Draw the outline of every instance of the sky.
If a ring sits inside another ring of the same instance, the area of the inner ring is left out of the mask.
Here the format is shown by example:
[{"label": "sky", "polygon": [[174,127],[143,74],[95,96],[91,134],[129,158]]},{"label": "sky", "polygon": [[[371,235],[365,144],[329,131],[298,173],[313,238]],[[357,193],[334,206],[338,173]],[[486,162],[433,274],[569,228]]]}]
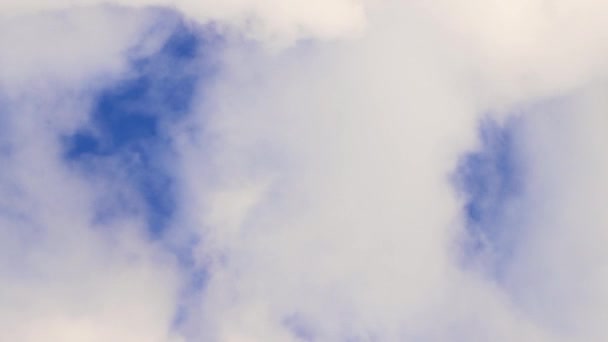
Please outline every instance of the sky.
[{"label": "sky", "polygon": [[404,1],[400,0],[58,0],[8,0],[0,2],[0,341],[125,342],[263,342],[607,341],[608,333],[608,213],[603,205],[608,194],[608,5],[596,0],[514,0],[507,2],[471,0]]}]

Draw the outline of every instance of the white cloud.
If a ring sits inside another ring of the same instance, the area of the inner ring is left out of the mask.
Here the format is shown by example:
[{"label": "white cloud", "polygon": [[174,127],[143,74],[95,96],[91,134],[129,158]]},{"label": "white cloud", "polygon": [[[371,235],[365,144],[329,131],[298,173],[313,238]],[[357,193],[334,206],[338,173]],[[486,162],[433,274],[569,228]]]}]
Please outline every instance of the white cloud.
[{"label": "white cloud", "polygon": [[608,236],[605,230],[608,218],[602,204],[608,190],[605,176],[608,160],[605,155],[606,137],[606,116],[605,85],[594,84],[543,108],[531,116],[525,131],[526,156],[530,169],[530,184],[526,201],[535,210],[526,217],[524,238],[511,267],[508,282],[516,300],[538,322],[547,328],[574,339],[596,341],[603,340],[608,334],[604,323],[608,312],[606,306],[608,295],[606,284],[608,277],[604,265],[608,256],[604,247]]},{"label": "white cloud", "polygon": [[[200,24],[213,23],[228,31],[218,79],[201,93],[186,129],[175,133],[180,185],[184,198],[176,235],[191,227],[201,238],[194,263],[206,266],[210,277],[201,296],[189,299],[190,314],[176,332],[171,330],[184,276],[164,248],[141,237],[144,218],[136,216],[101,230],[91,222],[95,197],[116,183],[91,184],[61,162],[57,135],[80,126],[86,119],[91,99],[87,91],[129,73],[126,56],[160,17],[154,10],[126,10],[83,0],[70,2],[12,1],[0,4],[0,89],[7,112],[1,115],[3,141],[11,152],[3,156],[0,203],[0,299],[0,339],[20,341],[178,341],[289,341],[308,334],[321,341],[362,340],[563,341],[606,339],[606,276],[603,270],[606,220],[601,200],[606,194],[605,120],[604,85],[608,49],[603,18],[607,7],[594,1],[515,1],[500,4],[477,1],[374,2],[332,1],[117,1],[109,3],[128,6],[171,6]],[[447,179],[462,152],[475,146],[475,128],[481,113],[491,110],[510,116],[509,109],[562,96],[558,114],[541,106],[523,106],[528,111],[522,133],[528,185],[522,200],[527,204],[520,245],[516,246],[504,283],[458,264],[456,240],[463,230],[462,204]],[[271,51],[242,41],[239,34],[285,49]],[[169,32],[160,32],[140,50],[151,52]],[[204,133],[191,140],[191,123]]]},{"label": "white cloud", "polygon": [[76,6],[87,6],[103,4],[109,4],[136,7],[160,6],[174,8],[186,16],[195,20],[200,24],[215,23],[219,26],[238,30],[240,34],[262,40],[278,46],[289,45],[293,40],[312,38],[334,39],[344,35],[358,32],[363,28],[365,21],[363,4],[357,0],[295,0],[283,1],[261,0],[114,0],[107,1],[95,0],[46,1],[42,0],[25,0],[23,1],[7,1],[0,4],[0,14],[12,15],[34,11],[58,10]]},{"label": "white cloud", "polygon": [[[602,77],[604,53],[602,34],[585,4],[578,5],[589,20],[584,27],[563,27],[574,12],[563,10],[558,18],[545,19],[543,10],[519,1],[500,11],[487,4],[452,3],[448,11],[442,2],[429,2],[430,7],[396,3],[371,6],[368,29],[361,39],[333,45],[321,44],[296,49],[278,57],[239,51],[232,53],[225,81],[208,97],[214,99],[201,113],[213,112],[211,119],[205,118],[214,140],[216,174],[221,176],[207,180],[212,183],[234,178],[257,179],[269,166],[275,174],[268,199],[258,202],[244,223],[236,244],[226,249],[202,301],[204,324],[211,339],[223,340],[236,335],[255,340],[283,340],[288,316],[298,315],[309,333],[321,340],[342,340],[349,337],[384,341],[426,338],[437,340],[513,341],[568,340],[586,337],[602,340],[583,328],[569,335],[537,318],[552,315],[546,306],[539,314],[521,304],[513,293],[525,288],[527,278],[518,279],[520,288],[504,287],[471,271],[463,271],[453,255],[454,240],[463,228],[458,222],[460,204],[446,180],[460,152],[473,145],[476,122],[482,112],[492,110],[507,116],[509,108],[519,108],[521,103],[559,96]],[[576,302],[579,298],[564,291],[553,303]],[[205,186],[193,190],[205,198],[214,198],[215,193]],[[535,204],[524,214],[544,220]],[[567,258],[590,264],[581,254],[574,253]],[[541,164],[555,152],[533,156]],[[577,36],[597,43],[582,47]],[[574,315],[568,317],[575,326],[584,322]],[[559,173],[562,181],[575,183],[571,176]],[[530,222],[522,230],[536,231],[536,223]],[[532,248],[540,250],[546,247],[540,242]],[[533,148],[535,144],[525,141],[524,148]],[[589,299],[603,294],[590,291]],[[576,227],[569,225],[565,229],[571,233]],[[576,274],[565,274],[573,282]],[[201,166],[190,160],[186,165]],[[593,215],[592,222],[603,222]],[[603,305],[592,308],[603,312]]]}]

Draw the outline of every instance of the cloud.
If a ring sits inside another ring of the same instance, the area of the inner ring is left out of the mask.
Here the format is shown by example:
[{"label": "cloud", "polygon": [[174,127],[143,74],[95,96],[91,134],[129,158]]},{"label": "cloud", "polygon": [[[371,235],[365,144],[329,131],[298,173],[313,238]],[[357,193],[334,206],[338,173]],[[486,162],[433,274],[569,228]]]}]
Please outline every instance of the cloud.
[{"label": "cloud", "polygon": [[[225,248],[203,297],[203,321],[210,340],[230,340],[245,336],[252,340],[308,339],[316,340],[447,340],[567,340],[587,335],[585,328],[568,335],[539,318],[552,316],[546,306],[538,314],[519,302],[520,290],[533,297],[536,293],[524,291],[528,278],[518,279],[518,260],[526,260],[525,240],[539,228],[535,220],[543,220],[531,196],[544,196],[544,191],[525,188],[537,180],[529,175],[544,158],[542,153],[533,157],[534,163],[516,154],[517,166],[524,169],[523,190],[515,195],[512,209],[491,194],[498,211],[514,210],[507,218],[493,217],[486,225],[492,229],[511,229],[515,235],[500,243],[501,266],[508,274],[494,280],[491,273],[467,268],[458,262],[458,237],[467,233],[462,204],[447,181],[462,151],[474,148],[477,120],[490,110],[499,123],[515,112],[527,127],[530,115],[543,106],[528,108],[527,103],[541,102],[595,81],[587,64],[604,56],[602,48],[576,49],[578,41],[565,39],[562,46],[553,40],[562,34],[588,37],[581,28],[564,29],[560,25],[569,15],[547,21],[548,30],[527,29],[538,38],[538,47],[528,44],[519,22],[534,24],[545,13],[532,7],[507,18],[480,4],[457,8],[469,15],[489,15],[489,19],[468,23],[461,12],[441,12],[444,4],[437,2],[435,7],[382,4],[368,13],[369,26],[364,37],[351,43],[306,45],[278,57],[238,50],[227,67],[228,82],[220,84],[211,95],[212,103],[200,111],[213,114],[205,121],[216,150],[211,165],[218,168],[206,182],[194,189],[200,199],[191,211],[215,210],[214,188],[224,183],[267,184],[267,174],[271,177],[267,198],[251,209],[232,245]],[[519,125],[514,129],[515,154],[535,147],[526,139],[537,131],[522,133]],[[499,168],[470,182],[497,179],[503,171]],[[575,51],[581,63],[567,64],[561,54]],[[577,301],[577,296],[563,291],[554,303]],[[200,249],[205,258],[216,246],[213,240]],[[492,149],[492,141],[482,140],[480,149]],[[571,175],[560,174],[562,182],[574,182]],[[494,27],[497,15],[505,33]],[[540,119],[537,124],[540,134],[547,123]],[[210,225],[210,231],[222,231],[226,227]],[[195,160],[187,161],[194,169],[202,166]],[[573,325],[583,324],[574,316],[569,316]],[[543,243],[528,248],[543,250]],[[557,181],[547,187],[561,187]],[[558,153],[548,150],[546,157]],[[542,277],[542,268],[534,271]]]},{"label": "cloud", "polygon": [[601,84],[584,88],[554,103],[544,104],[531,113],[524,129],[525,150],[523,154],[530,170],[525,206],[534,208],[534,212],[527,212],[523,223],[526,230],[510,267],[507,287],[514,295],[516,302],[547,328],[573,339],[602,340],[608,332],[600,321],[605,319],[606,283],[606,273],[602,266],[607,255],[601,247],[605,241],[606,214],[601,208],[601,199],[606,195],[606,182],[600,175],[604,173],[607,161],[603,149],[605,145],[605,115],[606,105],[603,94],[606,88]]},{"label": "cloud", "polygon": [[215,23],[220,27],[224,27],[230,30],[236,29],[240,35],[265,41],[279,46],[288,45],[294,40],[312,38],[333,39],[360,31],[363,27],[365,22],[364,7],[360,1],[346,0],[333,0],[329,1],[315,0],[310,1],[302,0],[292,0],[279,2],[268,0],[239,0],[217,1],[205,0],[201,1],[193,0],[120,0],[104,1],[96,0],[56,1],[52,2],[36,0],[4,2],[0,7],[0,13],[11,15],[36,11],[62,10],[68,7],[108,4],[132,7],[168,7],[179,11],[189,18],[196,20],[199,24]]},{"label": "cloud", "polygon": [[[2,21],[0,44],[5,47],[2,59],[2,160],[3,168],[0,174],[1,295],[3,304],[0,310],[0,339],[27,341],[55,340],[59,341],[138,341],[167,341],[172,339],[171,322],[178,293],[179,270],[174,259],[167,252],[151,243],[142,235],[144,221],[140,215],[132,215],[115,220],[109,225],[96,223],[94,219],[98,198],[121,187],[120,181],[109,179],[93,182],[66,163],[63,157],[61,136],[74,131],[87,121],[94,95],[99,89],[121,77],[129,68],[125,55],[152,25],[154,14],[143,12],[125,12],[96,8],[46,14],[34,14]],[[123,187],[122,192],[126,197],[135,198],[132,190]]]},{"label": "cloud", "polygon": [[[466,314],[446,304],[447,314],[432,309],[456,292],[476,285],[482,292],[492,290],[458,275],[449,250],[451,238],[458,233],[453,224],[460,207],[446,179],[459,154],[473,139],[477,109],[473,97],[452,84],[459,82],[459,61],[442,58],[446,46],[435,45],[438,33],[433,26],[416,22],[419,13],[399,11],[400,20],[390,14],[376,14],[385,21],[375,27],[371,17],[369,35],[357,42],[335,46],[315,45],[268,61],[265,56],[247,56],[227,66],[229,83],[221,84],[210,97],[211,119],[206,120],[211,136],[218,136],[211,165],[218,167],[217,177],[194,189],[204,209],[218,210],[206,202],[216,203],[213,188],[223,183],[266,184],[269,173],[268,196],[249,212],[232,244],[225,248],[202,298],[206,338],[213,340],[228,340],[234,336],[247,336],[253,340],[296,340],[297,333],[290,331],[290,318],[296,316],[309,335],[319,340],[375,339],[380,340],[407,340],[433,333],[433,326],[424,322],[439,314],[437,338],[449,335],[449,325],[465,319],[457,316]],[[498,302],[488,305],[502,314],[485,320],[508,320],[511,313]],[[202,255],[214,250],[213,241],[201,247]],[[195,152],[187,166],[200,169]],[[487,336],[503,337],[507,329]],[[221,231],[226,227],[213,225],[208,229]],[[465,331],[462,338],[466,338],[476,331]],[[192,212],[200,212],[200,206],[194,206]]]},{"label": "cloud", "polygon": [[[14,1],[0,5],[0,47],[6,47],[0,57],[0,157],[4,166],[0,172],[0,284],[0,339],[27,341],[55,340],[70,341],[544,341],[605,340],[605,304],[604,239],[605,152],[604,87],[606,51],[602,15],[607,8],[592,1],[515,1],[503,6],[479,1],[431,1],[423,3],[392,1],[226,1],[139,1],[103,3],[85,0],[73,2]],[[484,248],[470,252],[470,240]]]}]

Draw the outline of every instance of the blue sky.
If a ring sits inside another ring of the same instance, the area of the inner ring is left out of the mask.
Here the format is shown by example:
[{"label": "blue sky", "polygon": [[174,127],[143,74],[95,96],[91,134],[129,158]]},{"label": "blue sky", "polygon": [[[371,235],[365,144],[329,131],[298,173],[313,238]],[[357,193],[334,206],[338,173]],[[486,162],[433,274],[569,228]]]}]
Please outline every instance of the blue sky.
[{"label": "blue sky", "polygon": [[462,240],[465,259],[482,259],[491,275],[500,279],[503,269],[516,245],[524,209],[520,202],[524,195],[526,186],[525,167],[521,150],[522,142],[517,140],[521,134],[521,118],[514,118],[500,124],[491,119],[485,118],[480,121],[478,132],[480,146],[462,156],[454,174],[454,186],[464,199],[463,209],[466,225],[465,233]]},{"label": "blue sky", "polygon": [[[103,174],[104,163],[117,163],[122,172],[108,177],[125,177],[119,181],[137,191],[151,235],[161,235],[175,212],[178,192],[174,179],[175,175],[170,165],[174,154],[171,139],[167,131],[189,113],[196,88],[201,81],[211,78],[209,68],[198,58],[203,56],[199,51],[203,38],[182,22],[178,22],[159,50],[152,55],[130,61],[133,71],[131,75],[101,90],[96,94],[89,122],[65,138],[65,156],[70,163],[81,165],[83,172],[97,173],[99,169]],[[107,196],[106,201],[120,202],[120,194]],[[98,219],[103,220],[115,213],[103,211]],[[124,209],[119,206],[109,211]]]},{"label": "blue sky", "polygon": [[431,1],[420,5],[391,1],[289,0],[281,4],[263,0],[227,2],[146,0],[134,4],[126,1],[10,2],[0,4],[0,200],[0,341],[156,341],[160,342],[355,341],[604,341],[608,335],[608,286],[604,197],[607,193],[605,62],[608,52],[604,14],[608,7],[589,0],[551,2],[552,10],[521,0],[495,8],[483,3]]}]

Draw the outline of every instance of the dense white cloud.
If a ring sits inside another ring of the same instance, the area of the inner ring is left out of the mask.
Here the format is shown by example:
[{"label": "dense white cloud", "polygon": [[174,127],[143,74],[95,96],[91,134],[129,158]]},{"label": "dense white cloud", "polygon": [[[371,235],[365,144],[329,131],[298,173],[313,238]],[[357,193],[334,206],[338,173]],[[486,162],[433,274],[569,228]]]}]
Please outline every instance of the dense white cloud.
[{"label": "dense white cloud", "polygon": [[[226,39],[217,77],[197,93],[196,104],[186,121],[173,128],[181,200],[170,241],[151,241],[143,236],[144,218],[136,214],[100,229],[92,220],[96,198],[110,187],[121,188],[120,180],[91,181],[62,162],[58,136],[85,123],[91,102],[90,90],[129,74],[128,54],[152,54],[171,29],[149,32],[162,17],[153,9],[140,10],[95,5],[98,1],[71,2],[9,1],[0,5],[0,48],[0,101],[6,108],[0,117],[4,145],[0,220],[1,274],[0,339],[27,341],[296,341],[300,340],[429,341],[602,341],[608,334],[603,324],[608,314],[605,263],[606,218],[601,201],[606,196],[606,107],[603,82],[608,52],[604,15],[608,7],[593,1],[514,1],[502,4],[477,1],[370,1],[365,4],[351,1],[118,1],[109,3],[128,6],[171,6],[199,24],[215,23]],[[462,266],[459,240],[466,232],[462,201],[448,179],[463,152],[475,148],[478,119],[490,111],[498,118],[518,114],[524,123],[517,134],[525,180],[517,239],[500,280],[483,268]],[[208,277],[201,293],[183,299],[184,271],[166,247],[179,245],[185,231],[200,238],[192,263],[205,267]],[[187,314],[175,325],[175,315],[180,304]],[[258,43],[243,42],[242,36],[256,39]]]},{"label": "dense white cloud", "polygon": [[468,56],[474,58],[480,77],[488,79],[484,85],[494,96],[490,98],[495,101],[526,101],[531,98],[557,96],[589,82],[602,79],[607,69],[605,59],[608,49],[606,42],[606,23],[603,19],[608,11],[607,5],[594,0],[576,1],[564,0],[542,1],[522,1],[505,3],[478,1],[434,1],[425,3],[424,8],[431,14],[438,24],[450,31],[463,47],[476,53]]},{"label": "dense white cloud", "polygon": [[[355,42],[302,48],[277,59],[247,55],[226,67],[236,73],[211,96],[215,101],[201,112],[216,110],[212,117],[213,134],[221,137],[215,162],[220,179],[209,179],[210,185],[195,189],[207,202],[216,203],[212,189],[220,183],[242,180],[244,189],[257,179],[268,188],[266,200],[253,207],[241,227],[241,232],[223,252],[228,256],[213,278],[203,300],[208,331],[219,330],[214,338],[225,341],[240,335],[253,340],[284,340],[292,316],[312,336],[321,340],[339,340],[350,337],[384,340],[404,340],[426,337],[436,340],[554,340],[587,337],[585,328],[569,335],[542,320],[555,308],[544,307],[535,313],[516,299],[529,278],[517,279],[518,263],[509,274],[517,289],[506,288],[474,273],[462,273],[451,246],[462,227],[458,223],[459,204],[446,180],[459,153],[472,144],[476,120],[485,110],[505,114],[525,103],[558,96],[589,83],[605,71],[598,63],[604,58],[602,31],[594,34],[592,19],[587,27],[562,28],[572,10],[555,19],[545,19],[545,12],[522,3],[511,4],[503,13],[483,4],[446,6],[431,2],[430,7],[398,4],[373,6],[365,36]],[[577,305],[577,294],[563,293],[552,302]],[[540,229],[533,219],[516,228],[532,235]],[[558,173],[561,178],[548,186],[557,188],[577,175]],[[524,214],[543,220],[532,201]],[[541,162],[560,151],[550,149],[533,158]],[[578,36],[598,42],[581,51]],[[544,114],[537,124],[541,130],[554,118]],[[576,315],[571,315],[571,324],[583,324]],[[545,191],[532,192],[526,196],[545,196]],[[227,226],[211,226],[212,231],[223,231]],[[533,148],[535,143],[524,141],[524,149]],[[276,179],[268,186],[266,172]],[[577,275],[566,273],[563,277],[574,280]],[[589,293],[589,297],[602,296],[601,291]],[[577,261],[577,253],[563,257]],[[533,250],[544,250],[541,242]],[[551,206],[548,213],[561,210]],[[532,130],[529,135],[543,134]]]}]

